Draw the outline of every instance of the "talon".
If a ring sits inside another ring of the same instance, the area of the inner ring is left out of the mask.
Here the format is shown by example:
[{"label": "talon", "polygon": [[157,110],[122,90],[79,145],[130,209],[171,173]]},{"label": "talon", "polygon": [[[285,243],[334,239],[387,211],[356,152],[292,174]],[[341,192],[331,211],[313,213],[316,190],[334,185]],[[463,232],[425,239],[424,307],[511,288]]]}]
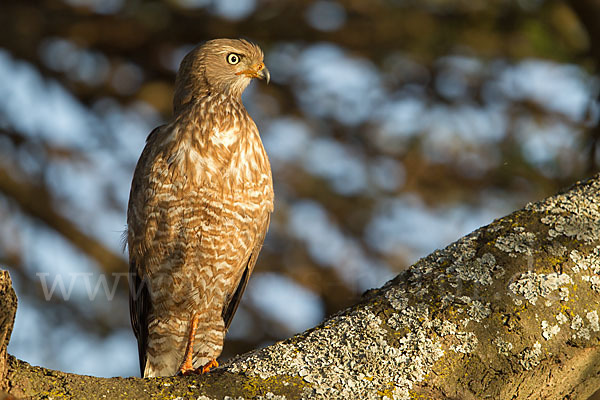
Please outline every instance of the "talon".
[{"label": "talon", "polygon": [[212,359],[212,360],[202,367],[198,369],[200,371],[197,373],[202,374],[204,374],[209,372],[211,368],[215,368],[219,366],[218,361],[217,363],[216,359]]}]

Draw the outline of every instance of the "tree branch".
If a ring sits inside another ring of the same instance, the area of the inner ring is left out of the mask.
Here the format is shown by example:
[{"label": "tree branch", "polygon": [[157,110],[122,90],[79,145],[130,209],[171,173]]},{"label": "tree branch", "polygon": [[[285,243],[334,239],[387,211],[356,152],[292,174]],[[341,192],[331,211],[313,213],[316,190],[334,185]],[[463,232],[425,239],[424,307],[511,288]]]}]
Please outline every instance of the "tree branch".
[{"label": "tree branch", "polygon": [[17,298],[12,286],[12,282],[7,271],[0,271],[0,391],[6,389],[7,385],[6,374],[7,376],[7,348],[12,331],[17,307]]},{"label": "tree branch", "polygon": [[286,398],[395,398],[475,399],[588,398],[600,385],[600,323],[597,311],[600,304],[600,175],[562,193],[501,218],[421,260],[381,288],[368,292],[360,303],[330,318],[318,326],[283,342],[239,356],[208,375],[151,379],[127,378],[97,378],[67,374],[35,367],[9,357],[9,393],[22,397],[127,398],[144,399],[177,397],[207,399],[242,396],[247,399]]}]

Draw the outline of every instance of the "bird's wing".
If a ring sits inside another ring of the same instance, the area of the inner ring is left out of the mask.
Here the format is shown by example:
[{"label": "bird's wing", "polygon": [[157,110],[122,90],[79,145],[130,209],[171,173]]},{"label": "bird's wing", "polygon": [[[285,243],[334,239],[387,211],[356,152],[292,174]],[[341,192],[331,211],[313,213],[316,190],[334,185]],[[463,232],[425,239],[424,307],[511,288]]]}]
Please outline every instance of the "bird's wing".
[{"label": "bird's wing", "polygon": [[257,238],[254,248],[247,261],[243,273],[235,291],[234,291],[232,295],[227,297],[223,310],[223,314],[222,314],[225,325],[225,330],[227,331],[232,321],[234,315],[239,305],[241,299],[244,292],[250,276],[254,268],[260,251],[263,244],[266,233],[268,229],[270,219],[270,215],[268,215],[262,228]]},{"label": "bird's wing", "polygon": [[150,312],[151,308],[150,296],[148,291],[148,287],[144,279],[140,277],[137,271],[138,269],[134,259],[130,259],[129,294],[130,318],[133,330],[138,342],[138,348],[140,368],[141,375],[143,376],[146,362],[146,349],[148,337],[148,327],[147,318]]},{"label": "bird's wing", "polygon": [[[138,247],[129,242],[129,295],[130,317],[133,330],[138,342],[140,369],[143,377],[146,360],[146,352],[148,337],[148,315],[150,314],[152,306],[148,285],[144,279],[145,269],[140,260],[141,256]],[[151,151],[159,137],[162,127],[161,126],[154,129],[149,135],[146,141],[146,145],[136,166],[132,183],[128,208],[128,230],[130,235],[134,232],[139,232],[143,223],[134,211],[135,207],[145,204],[143,196],[145,196],[142,183],[145,173],[145,168],[151,157]]]}]

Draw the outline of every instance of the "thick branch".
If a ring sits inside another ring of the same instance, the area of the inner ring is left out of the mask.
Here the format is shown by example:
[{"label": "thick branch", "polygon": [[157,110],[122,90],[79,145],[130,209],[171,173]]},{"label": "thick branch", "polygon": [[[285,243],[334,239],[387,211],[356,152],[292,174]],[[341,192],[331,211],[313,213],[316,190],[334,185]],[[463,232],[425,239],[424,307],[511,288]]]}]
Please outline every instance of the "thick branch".
[{"label": "thick branch", "polygon": [[7,271],[0,271],[0,391],[6,389],[7,383],[6,379],[7,369],[7,348],[11,335],[17,307],[17,298],[12,286],[12,282]]},{"label": "thick branch", "polygon": [[240,356],[208,375],[154,379],[122,378],[105,379],[73,375],[32,367],[11,357],[9,373],[10,392],[18,396],[94,398],[182,398],[220,399],[225,396],[251,398],[300,398],[361,398],[512,399],[585,399],[600,386],[600,354],[597,347],[600,339],[600,323],[597,311],[600,304],[600,176],[578,184],[568,191],[527,207],[482,228],[421,260],[383,287],[367,293],[362,302],[334,316],[315,328],[283,342]]}]

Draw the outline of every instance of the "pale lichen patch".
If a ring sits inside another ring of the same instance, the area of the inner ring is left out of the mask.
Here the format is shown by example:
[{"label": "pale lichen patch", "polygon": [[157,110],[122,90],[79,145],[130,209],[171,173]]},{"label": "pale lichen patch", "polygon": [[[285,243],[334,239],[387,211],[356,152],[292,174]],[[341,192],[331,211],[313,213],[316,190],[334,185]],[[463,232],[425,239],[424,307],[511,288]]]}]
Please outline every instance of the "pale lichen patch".
[{"label": "pale lichen patch", "polygon": [[520,353],[520,357],[519,362],[525,370],[529,370],[537,366],[540,362],[540,357],[542,353],[541,348],[541,344],[537,341],[533,344],[533,348],[527,348]]},{"label": "pale lichen patch", "polygon": [[566,247],[556,241],[549,246],[548,250],[550,254],[556,257],[564,257],[568,250]]},{"label": "pale lichen patch", "polygon": [[600,277],[596,275],[582,275],[581,278],[584,281],[589,283],[592,290],[597,291],[595,292],[600,292]]},{"label": "pale lichen patch", "polygon": [[504,340],[500,337],[496,337],[494,341],[492,342],[497,346],[498,350],[498,353],[505,356],[509,356],[511,353],[512,348],[513,350],[513,344],[509,342]]},{"label": "pale lichen patch", "polygon": [[583,327],[572,335],[572,338],[575,339],[580,339],[589,340],[590,338],[590,332],[589,328],[585,327]]},{"label": "pale lichen patch", "polygon": [[570,258],[573,261],[574,265],[571,269],[575,272],[589,271],[591,274],[580,275],[582,280],[589,283],[592,290],[600,293],[600,245],[591,251],[587,256],[582,255],[579,251],[575,250],[571,251]]},{"label": "pale lichen patch", "polygon": [[471,300],[469,307],[467,310],[467,314],[472,321],[481,322],[485,318],[490,315],[491,311],[490,307],[490,303],[483,304],[483,303],[477,300]]},{"label": "pale lichen patch", "polygon": [[550,226],[549,235],[552,238],[561,236],[574,237],[578,240],[582,240],[586,242],[591,242],[600,239],[600,224],[597,223],[600,219],[600,205],[596,200],[597,196],[596,194],[600,187],[599,181],[593,181],[586,185],[582,185],[575,189],[569,192],[550,197],[541,202],[527,205],[526,209],[532,210],[545,213],[540,222]]},{"label": "pale lichen patch", "polygon": [[432,320],[432,325],[433,329],[439,336],[443,337],[448,335],[452,335],[456,334],[457,330],[457,325],[445,319],[441,320],[437,319]]},{"label": "pale lichen patch", "polygon": [[579,315],[575,315],[571,321],[570,327],[574,332],[571,337],[574,339],[580,339],[589,340],[591,336],[591,331],[598,332],[600,329],[600,323],[598,315],[596,310],[588,311],[584,309],[585,316],[588,322],[588,326],[586,326],[584,319]]},{"label": "pale lichen patch", "polygon": [[555,317],[559,325],[561,325],[567,322],[568,322],[568,317],[564,315],[561,311],[560,313],[555,316],[557,317]]},{"label": "pale lichen patch", "polygon": [[486,230],[491,233],[495,233],[503,229],[505,229],[504,228],[503,224],[499,223],[495,224],[492,224],[488,225]]},{"label": "pale lichen patch", "polygon": [[504,273],[504,269],[496,263],[495,257],[490,253],[485,253],[481,257],[476,258],[477,241],[480,237],[480,232],[476,231],[448,246],[443,252],[433,253],[439,257],[434,259],[435,264],[442,266],[446,265],[445,270],[449,285],[456,288],[466,282],[471,282],[481,285],[491,285],[494,278],[501,277]]},{"label": "pale lichen patch", "polygon": [[575,315],[575,316],[571,322],[570,328],[573,330],[580,330],[583,325],[583,320],[579,315]]},{"label": "pale lichen patch", "polygon": [[468,354],[474,351],[478,344],[478,340],[475,334],[471,332],[457,332],[455,336],[458,341],[458,343],[450,346],[450,349],[455,352],[458,353]]},{"label": "pale lichen patch", "polygon": [[385,297],[392,307],[396,310],[400,310],[404,309],[408,307],[408,300],[405,296],[406,293],[400,288],[396,288],[392,290],[387,290],[385,293]]},{"label": "pale lichen patch", "polygon": [[452,269],[447,272],[451,273],[455,273],[457,277],[463,281],[471,281],[483,285],[489,285],[493,284],[492,273],[494,273],[496,277],[501,277],[504,273],[503,268],[497,265],[495,258],[491,253],[485,253],[482,257],[474,259],[469,265],[459,264],[453,264]]},{"label": "pale lichen patch", "polygon": [[532,271],[528,271],[520,275],[518,279],[509,285],[509,290],[514,294],[523,297],[533,305],[535,305],[539,297],[546,298],[554,291],[558,290],[562,285],[573,284],[571,277],[567,274],[563,273],[537,274]]},{"label": "pale lichen patch", "polygon": [[590,328],[594,331],[596,332],[600,330],[599,319],[596,309],[592,311],[586,313],[586,317],[588,320],[590,324]]},{"label": "pale lichen patch", "polygon": [[576,272],[588,270],[588,269],[597,274],[600,273],[600,245],[591,251],[587,256],[582,255],[578,250],[573,250],[570,254],[570,258],[574,264],[573,271]]},{"label": "pale lichen patch", "polygon": [[507,253],[512,257],[516,257],[520,254],[528,255],[532,255],[532,249],[536,239],[535,233],[530,232],[522,232],[518,233],[513,233],[498,238],[495,243],[495,246],[499,249]]},{"label": "pale lichen patch", "polygon": [[550,226],[549,235],[552,238],[560,236],[574,237],[578,240],[582,240],[586,242],[597,241],[600,237],[600,224],[597,223],[600,219],[600,204],[597,200],[597,194],[600,189],[600,182],[597,180],[593,180],[588,183],[579,186],[566,193],[550,197],[541,202],[526,205],[526,209],[540,212],[546,214],[541,218],[541,222]]},{"label": "pale lichen patch", "polygon": [[522,301],[521,299],[515,297],[514,299],[513,297],[513,301],[515,305],[520,306],[521,306],[523,302]]},{"label": "pale lichen patch", "polygon": [[573,339],[581,339],[590,340],[590,329],[584,326],[584,322],[582,317],[578,315],[575,315],[571,322],[570,328],[575,331],[572,336]]},{"label": "pale lichen patch", "polygon": [[454,296],[453,294],[447,293],[441,299],[443,306],[454,305],[454,311],[458,314],[465,314],[464,318],[460,322],[465,328],[471,321],[480,322],[491,314],[490,302],[483,304],[480,300],[475,300],[468,296]]},{"label": "pale lichen patch", "polygon": [[549,230],[550,237],[554,238],[563,235],[569,237],[574,237],[578,240],[582,240],[586,242],[591,242],[597,240],[600,235],[600,229],[597,223],[592,221],[588,217],[575,214],[559,215],[554,213],[558,211],[552,211],[552,213],[542,218],[541,222],[554,227]]},{"label": "pale lichen patch", "polygon": [[559,325],[551,325],[545,320],[541,321],[542,335],[544,339],[549,340],[554,336],[560,332],[560,329]]}]

